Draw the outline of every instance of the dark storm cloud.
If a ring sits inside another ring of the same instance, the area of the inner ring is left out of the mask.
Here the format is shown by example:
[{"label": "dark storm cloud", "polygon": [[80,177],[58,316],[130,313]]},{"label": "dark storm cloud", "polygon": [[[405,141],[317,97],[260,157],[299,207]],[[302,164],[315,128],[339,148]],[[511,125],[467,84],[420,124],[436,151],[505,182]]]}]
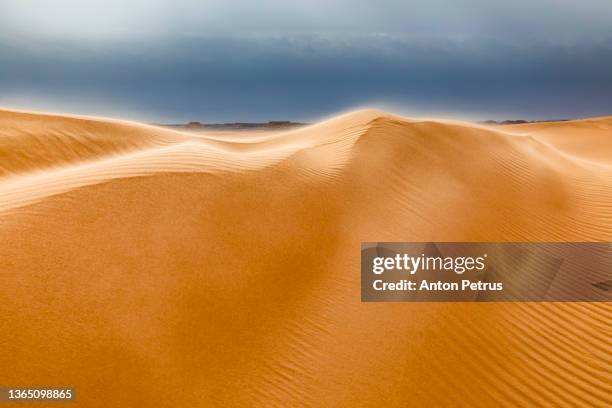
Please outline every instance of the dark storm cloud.
[{"label": "dark storm cloud", "polygon": [[[0,7],[13,12],[0,15],[6,23],[0,45],[0,104],[20,107],[124,116],[148,120],[173,121],[195,120],[218,121],[284,119],[307,120],[355,106],[380,105],[415,114],[478,113],[480,117],[502,117],[547,118],[610,114],[612,110],[612,37],[604,14],[612,9],[597,0],[591,0],[591,6],[601,12],[593,14],[574,10],[572,3],[544,1],[524,3],[526,8],[491,7],[492,2],[462,1],[467,10],[456,7],[458,2],[434,1],[433,6],[416,8],[412,14],[406,12],[406,2],[387,1],[385,10],[369,13],[365,2],[354,2],[353,20],[343,14],[336,22],[336,30],[332,30],[330,17],[313,18],[305,2],[302,18],[282,9],[275,14],[255,13],[250,17],[237,13],[233,20],[196,16],[178,18],[173,12],[163,19],[153,11],[133,25],[108,27],[106,23],[87,28],[75,23],[66,27],[54,20],[25,31],[16,27],[17,8],[0,0]],[[216,10],[218,15],[228,16],[240,9]],[[347,6],[342,0],[328,12]],[[155,1],[157,7],[167,6],[167,2]],[[112,18],[112,9],[100,18]],[[583,28],[573,32],[568,26]]]}]

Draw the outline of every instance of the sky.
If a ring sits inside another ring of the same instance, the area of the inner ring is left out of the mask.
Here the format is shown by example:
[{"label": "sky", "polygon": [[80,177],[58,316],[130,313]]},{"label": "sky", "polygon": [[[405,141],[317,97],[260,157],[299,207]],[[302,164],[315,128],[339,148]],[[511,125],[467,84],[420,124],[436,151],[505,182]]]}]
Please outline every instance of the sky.
[{"label": "sky", "polygon": [[492,119],[551,119],[612,115],[612,0],[403,0],[284,0],[234,1],[196,0],[0,0],[0,107],[117,117],[152,122],[176,123],[189,121],[218,122],[285,120],[312,121],[355,108],[375,107],[410,116],[442,116],[475,120]]}]

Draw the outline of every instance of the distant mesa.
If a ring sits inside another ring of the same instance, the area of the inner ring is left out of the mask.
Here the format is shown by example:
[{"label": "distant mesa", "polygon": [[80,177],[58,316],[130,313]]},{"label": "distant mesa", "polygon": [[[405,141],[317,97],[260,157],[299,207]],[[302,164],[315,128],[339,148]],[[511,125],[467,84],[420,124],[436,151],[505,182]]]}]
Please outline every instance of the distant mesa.
[{"label": "distant mesa", "polygon": [[507,125],[524,124],[530,123],[553,122],[559,122],[568,121],[569,119],[546,120],[540,121],[529,121],[520,119],[518,120],[504,120],[502,121],[488,120],[481,122],[480,123],[488,125]]},{"label": "distant mesa", "polygon": [[209,130],[255,130],[259,129],[264,130],[269,130],[288,129],[300,127],[308,125],[309,123],[294,122],[290,121],[285,121],[253,122],[214,123],[204,123],[197,121],[192,121],[185,124],[155,124],[159,126],[182,130],[202,131]]},{"label": "distant mesa", "polygon": [[203,126],[204,125],[200,122],[189,122],[186,126],[187,128],[194,129],[202,128]]}]

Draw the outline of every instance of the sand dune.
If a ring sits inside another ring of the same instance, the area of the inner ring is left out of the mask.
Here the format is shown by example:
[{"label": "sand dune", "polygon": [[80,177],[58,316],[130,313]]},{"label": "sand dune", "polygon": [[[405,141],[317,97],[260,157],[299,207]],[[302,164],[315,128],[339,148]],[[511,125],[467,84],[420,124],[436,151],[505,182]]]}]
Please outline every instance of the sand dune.
[{"label": "sand dune", "polygon": [[612,308],[609,303],[386,304],[360,302],[359,244],[363,241],[612,241],[612,118],[488,128],[468,123],[433,120],[409,120],[372,109],[346,114],[306,128],[267,134],[191,134],[126,122],[4,111],[0,111],[0,309],[0,385],[74,385],[80,406],[279,406],[604,406],[612,404]]},{"label": "sand dune", "polygon": [[604,164],[608,164],[612,163],[612,117],[602,117],[562,122],[547,122],[505,126],[505,129],[519,134],[524,133],[531,135],[539,140],[550,144],[565,153],[572,156],[600,162]]}]

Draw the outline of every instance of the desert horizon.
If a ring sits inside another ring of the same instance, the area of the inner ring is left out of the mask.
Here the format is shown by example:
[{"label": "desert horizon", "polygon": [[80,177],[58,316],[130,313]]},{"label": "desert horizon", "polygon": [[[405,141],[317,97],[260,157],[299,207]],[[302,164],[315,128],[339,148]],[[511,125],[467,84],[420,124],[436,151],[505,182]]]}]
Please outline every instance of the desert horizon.
[{"label": "desert horizon", "polygon": [[[3,261],[0,306],[2,312],[2,383],[23,386],[42,384],[75,387],[80,406],[493,406],[606,406],[610,400],[610,303],[361,303],[358,267],[361,241],[440,242],[608,242],[612,240],[612,116],[559,122],[487,126],[468,122],[412,119],[370,109],[346,113],[313,125],[281,131],[186,132],[121,120],[0,110],[0,257]],[[162,389],[181,390],[170,397],[159,397]]]},{"label": "desert horizon", "polygon": [[306,121],[280,117],[271,113],[268,119],[258,120],[241,120],[237,117],[232,120],[202,120],[196,117],[182,121],[172,121],[141,120],[126,116],[110,116],[102,114],[88,113],[73,113],[65,111],[60,111],[33,109],[27,109],[20,107],[0,106],[0,111],[66,117],[135,123],[179,130],[192,130],[196,131],[235,130],[243,128],[247,130],[255,130],[259,128],[269,128],[281,130],[290,130],[286,128],[308,126],[353,112],[365,110],[374,110],[408,118],[424,120],[446,120],[484,125],[515,125],[554,122],[561,122],[605,118],[612,115],[601,114],[578,116],[553,116],[537,115],[537,119],[525,119],[511,115],[499,115],[495,117],[482,118],[478,119],[470,118],[475,115],[463,115],[454,114],[446,116],[438,113],[429,115],[408,115],[395,112],[391,110],[370,105],[361,105],[346,109],[320,116],[318,119]]}]

